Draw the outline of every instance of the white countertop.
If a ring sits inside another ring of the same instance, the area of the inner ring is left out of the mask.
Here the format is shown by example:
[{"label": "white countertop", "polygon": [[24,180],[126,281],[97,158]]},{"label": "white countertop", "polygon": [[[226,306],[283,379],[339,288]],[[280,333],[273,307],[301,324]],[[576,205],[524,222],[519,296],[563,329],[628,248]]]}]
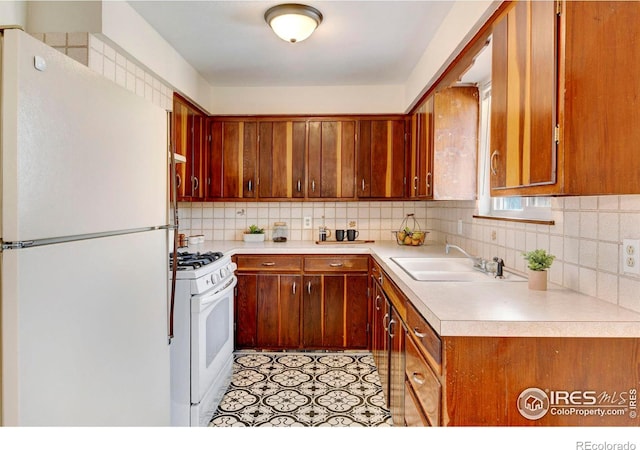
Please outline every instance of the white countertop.
[{"label": "white countertop", "polygon": [[405,256],[445,256],[443,244],[431,244],[420,247],[400,246],[392,241],[381,241],[374,243],[346,244],[317,244],[305,241],[246,243],[239,241],[208,241],[188,247],[188,251],[220,251],[227,254],[368,254],[373,256],[440,336],[555,337],[640,337],[640,313],[552,284],[546,292],[529,290],[526,282],[423,282],[415,280],[389,258]]}]

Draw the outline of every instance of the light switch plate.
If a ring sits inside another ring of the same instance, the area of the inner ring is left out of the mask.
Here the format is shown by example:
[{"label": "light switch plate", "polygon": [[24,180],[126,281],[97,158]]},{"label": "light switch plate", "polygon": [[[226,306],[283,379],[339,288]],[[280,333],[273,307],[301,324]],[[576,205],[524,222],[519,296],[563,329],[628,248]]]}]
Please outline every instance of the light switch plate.
[{"label": "light switch plate", "polygon": [[623,239],[622,256],[622,262],[623,272],[633,274],[640,275],[640,240],[634,239]]}]

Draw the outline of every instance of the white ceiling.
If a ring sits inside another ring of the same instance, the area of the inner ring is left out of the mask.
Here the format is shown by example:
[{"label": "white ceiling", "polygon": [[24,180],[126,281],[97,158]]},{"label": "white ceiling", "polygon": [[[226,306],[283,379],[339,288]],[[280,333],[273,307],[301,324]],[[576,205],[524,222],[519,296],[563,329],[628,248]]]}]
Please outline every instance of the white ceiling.
[{"label": "white ceiling", "polygon": [[319,9],[324,17],[322,24],[308,40],[295,44],[290,44],[280,39],[270,30],[263,17],[266,10],[279,2],[273,1],[218,0],[198,1],[132,1],[130,5],[213,86],[334,86],[357,85],[392,85],[405,83],[442,21],[453,5],[452,0],[374,1],[310,1],[304,2]]}]

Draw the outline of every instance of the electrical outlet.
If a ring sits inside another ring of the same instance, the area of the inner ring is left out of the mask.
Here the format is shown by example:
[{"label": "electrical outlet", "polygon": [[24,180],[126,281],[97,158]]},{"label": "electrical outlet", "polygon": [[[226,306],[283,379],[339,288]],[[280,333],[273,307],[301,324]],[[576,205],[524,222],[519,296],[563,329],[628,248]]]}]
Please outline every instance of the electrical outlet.
[{"label": "electrical outlet", "polygon": [[457,223],[457,233],[458,235],[462,235],[463,231],[463,223],[461,219],[459,219]]},{"label": "electrical outlet", "polygon": [[351,228],[357,228],[357,222],[355,221],[349,221],[348,223],[348,227]]},{"label": "electrical outlet", "polygon": [[623,239],[623,245],[622,260],[623,272],[633,274],[640,275],[640,255],[639,251],[640,247],[640,240],[634,239]]},{"label": "electrical outlet", "polygon": [[311,217],[309,216],[305,216],[303,219],[303,229],[310,229],[312,228],[312,224]]}]

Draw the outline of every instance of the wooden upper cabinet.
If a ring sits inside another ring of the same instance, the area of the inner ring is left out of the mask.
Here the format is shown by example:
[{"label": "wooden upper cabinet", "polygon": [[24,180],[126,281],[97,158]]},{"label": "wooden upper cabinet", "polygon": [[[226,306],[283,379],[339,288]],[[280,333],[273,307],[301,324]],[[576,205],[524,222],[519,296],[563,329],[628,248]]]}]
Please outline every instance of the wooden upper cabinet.
[{"label": "wooden upper cabinet", "polygon": [[357,194],[358,198],[402,198],[405,194],[405,119],[394,119],[392,120],[360,120],[358,136],[358,173],[356,185]]},{"label": "wooden upper cabinet", "polygon": [[519,1],[493,26],[492,51],[492,80],[490,165],[492,195],[499,195],[514,195],[514,191],[506,191],[502,194],[500,190],[527,187],[554,185],[557,179],[557,151],[555,137],[555,128],[557,123],[556,102],[557,19],[556,2]]},{"label": "wooden upper cabinet", "polygon": [[307,198],[355,198],[355,162],[356,120],[313,120],[308,122],[308,165]]},{"label": "wooden upper cabinet", "polygon": [[410,179],[408,196],[412,198],[432,198],[433,194],[433,163],[432,159],[433,141],[433,96],[429,96],[411,116],[411,146],[409,178]]},{"label": "wooden upper cabinet", "polygon": [[178,95],[174,95],[172,122],[173,132],[173,146],[174,152],[185,157],[188,162],[176,164],[176,183],[178,200],[199,200],[204,198],[205,194],[206,168],[205,123],[206,118],[205,113]]},{"label": "wooden upper cabinet", "polygon": [[302,121],[283,121],[277,122],[265,121],[259,123],[259,163],[258,194],[259,198],[303,198],[305,183],[305,161],[306,123]]},{"label": "wooden upper cabinet", "polygon": [[412,181],[410,185],[409,197],[439,200],[475,200],[477,191],[477,162],[479,115],[479,96],[477,86],[456,86],[439,90],[427,98],[411,117],[412,136],[411,143],[410,177]]},{"label": "wooden upper cabinet", "polygon": [[433,131],[433,199],[440,200],[475,200],[477,192],[477,167],[479,112],[479,97],[478,88],[474,86],[460,86],[447,88],[436,92],[434,98]]},{"label": "wooden upper cabinet", "polygon": [[640,84],[637,77],[640,72],[639,44],[640,40],[640,1],[613,1],[583,2],[565,1],[563,5],[560,28],[565,30],[564,35],[563,64],[559,92],[564,93],[560,125],[560,145],[563,152],[559,162],[564,164],[563,193],[587,195],[610,194],[640,194],[640,152],[637,147],[640,140]]},{"label": "wooden upper cabinet", "polygon": [[640,139],[640,111],[637,100],[640,96],[638,47],[640,14],[640,3],[621,1],[572,1],[554,2],[518,1],[493,26],[492,104],[491,119],[491,183],[493,196],[523,195],[591,195],[640,193],[640,179],[637,175],[640,159],[636,146]]},{"label": "wooden upper cabinet", "polygon": [[258,124],[254,121],[230,121],[213,119],[209,121],[210,145],[209,168],[208,198],[252,198],[256,197],[257,164]]}]

